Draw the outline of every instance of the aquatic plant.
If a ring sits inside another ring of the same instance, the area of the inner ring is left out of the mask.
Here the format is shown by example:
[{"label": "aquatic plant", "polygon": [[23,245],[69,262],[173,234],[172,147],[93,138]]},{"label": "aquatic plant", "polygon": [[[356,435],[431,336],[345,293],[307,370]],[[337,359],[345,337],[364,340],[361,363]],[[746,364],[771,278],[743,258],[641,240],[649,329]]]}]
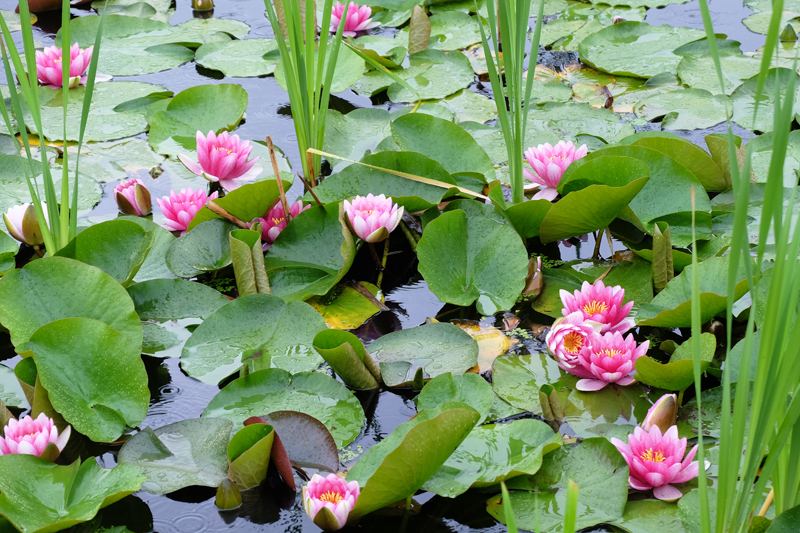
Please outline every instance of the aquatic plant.
[{"label": "aquatic plant", "polygon": [[[354,2],[350,2],[347,11],[344,30],[341,35],[348,37],[355,37],[358,32],[368,30],[379,26],[380,23],[371,21],[372,10],[368,5],[360,6]],[[332,9],[330,29],[331,33],[336,33],[339,27],[345,8],[338,0]]]},{"label": "aquatic plant", "polygon": [[[278,204],[271,209],[262,217],[256,218],[251,221],[250,226],[258,222],[261,226],[261,237],[264,243],[270,244],[274,242],[283,229],[287,226],[288,222],[286,219],[285,212],[282,205]],[[311,204],[304,206],[302,201],[298,200],[290,206],[290,217],[293,218],[311,207]]]},{"label": "aquatic plant", "polygon": [[562,318],[557,319],[553,324],[545,339],[548,349],[562,369],[569,372],[573,368],[580,364],[579,356],[583,347],[589,344],[592,335],[599,332],[602,326],[600,323],[590,320],[585,320],[584,315],[581,311],[575,311]]},{"label": "aquatic plant", "polygon": [[115,198],[119,209],[122,213],[129,215],[144,216],[148,215],[152,210],[151,194],[140,179],[131,179],[122,182],[115,186],[114,191]]},{"label": "aquatic plant", "polygon": [[614,332],[624,333],[635,325],[634,319],[628,316],[633,306],[633,301],[623,304],[625,291],[621,286],[605,286],[601,279],[592,284],[584,281],[580,291],[576,290],[573,295],[564,289],[560,290],[560,297],[564,307],[561,311],[565,316],[578,310],[583,313],[584,319],[596,321],[602,324],[601,333]]},{"label": "aquatic plant", "polygon": [[28,415],[19,420],[12,418],[4,428],[4,437],[0,437],[0,456],[12,454],[22,454],[40,456],[46,455],[48,460],[55,460],[68,442],[71,433],[69,425],[64,431],[59,432],[52,419],[42,413],[35,419]]},{"label": "aquatic plant", "polygon": [[652,489],[655,497],[665,501],[675,501],[682,497],[681,491],[671,485],[675,483],[684,483],[698,477],[699,463],[693,460],[698,448],[696,444],[685,457],[687,438],[678,438],[678,426],[672,426],[663,434],[658,426],[654,425],[648,432],[637,426],[633,434],[629,434],[627,444],[616,438],[609,439],[624,457],[630,469],[629,483],[631,488],[644,491]]},{"label": "aquatic plant", "polygon": [[[46,48],[42,51],[36,51],[37,78],[43,84],[56,88],[62,87],[64,78],[62,70],[63,64],[62,59],[62,48],[52,46]],[[86,72],[90,66],[93,50],[92,46],[82,51],[76,42],[69,49],[70,60],[66,62],[69,66],[68,83],[68,88],[74,88],[80,85],[85,85],[88,79]]]},{"label": "aquatic plant", "polygon": [[585,156],[588,150],[585,144],[576,149],[571,141],[565,142],[561,140],[554,147],[548,143],[541,144],[536,147],[530,147],[524,154],[527,161],[533,168],[533,172],[523,169],[525,178],[541,186],[539,191],[533,196],[533,200],[542,199],[553,201],[558,194],[557,187],[565,170],[575,161]]},{"label": "aquatic plant", "polygon": [[201,131],[197,131],[196,135],[198,163],[183,154],[178,154],[179,160],[185,165],[187,169],[211,182],[219,182],[224,189],[230,191],[239,188],[242,184],[253,181],[264,168],[255,164],[260,157],[249,158],[252,148],[247,141],[240,141],[239,135],[230,135],[226,130],[216,136],[212,130],[205,136]]},{"label": "aquatic plant", "polygon": [[389,235],[399,224],[405,209],[392,202],[392,198],[384,195],[374,196],[370,193],[366,197],[356,196],[352,202],[344,200],[344,210],[348,217],[351,229],[359,238],[368,243],[375,243],[385,240]]},{"label": "aquatic plant", "polygon": [[635,363],[638,358],[646,354],[649,344],[649,340],[637,345],[632,333],[625,337],[617,331],[601,334],[594,334],[589,338],[589,342],[581,348],[578,360],[581,365],[568,369],[570,373],[583,378],[577,384],[578,390],[587,391],[597,391],[612,383],[622,386],[631,385],[635,380],[631,374],[635,368]]},{"label": "aquatic plant", "polygon": [[209,195],[202,188],[195,191],[191,188],[180,189],[180,192],[171,191],[169,195],[156,200],[166,220],[163,225],[167,229],[171,231],[180,231],[182,236],[185,234],[188,227],[194,217],[201,208],[205,206],[206,202],[217,198],[218,194],[215,192]]},{"label": "aquatic plant", "polygon": [[306,512],[316,525],[327,531],[337,531],[346,525],[349,514],[355,506],[359,496],[359,485],[357,481],[348,482],[335,474],[330,474],[325,477],[315,474],[303,489],[303,504]]},{"label": "aquatic plant", "polygon": [[[10,235],[19,241],[30,246],[38,246],[44,243],[42,232],[39,226],[34,205],[29,203],[10,207],[3,217],[6,226]],[[42,204],[46,209],[46,203]]]},{"label": "aquatic plant", "polygon": [[661,429],[662,433],[666,432],[669,428],[675,425],[679,405],[677,394],[665,394],[660,398],[650,407],[644,420],[641,425],[642,429],[648,433],[653,426],[657,426]]}]

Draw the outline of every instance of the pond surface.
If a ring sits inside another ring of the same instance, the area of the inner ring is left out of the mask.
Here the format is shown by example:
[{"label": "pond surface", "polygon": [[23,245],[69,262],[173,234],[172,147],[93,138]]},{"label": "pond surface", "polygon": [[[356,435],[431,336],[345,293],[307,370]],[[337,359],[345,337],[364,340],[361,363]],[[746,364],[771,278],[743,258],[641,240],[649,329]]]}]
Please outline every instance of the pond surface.
[{"label": "pond surface", "polygon": [[[101,511],[103,526],[124,525],[136,533],[156,532],[163,533],[317,531],[294,498],[267,484],[244,493],[244,505],[235,511],[219,511],[214,504],[215,489],[189,488],[163,497],[140,492]],[[223,78],[221,74],[190,62],[167,72],[114,79],[159,84],[175,92],[201,84],[240,83],[250,95],[246,119],[236,132],[244,138],[261,139],[268,134],[284,152],[295,169],[301,168],[287,94],[278,85],[273,76],[258,78]],[[459,310],[441,303],[418,275],[410,252],[402,252],[392,256],[383,286],[388,309],[375,317],[360,330],[362,339],[374,338],[374,334],[420,325],[428,318],[447,313],[445,319],[459,318]],[[501,532],[507,530],[485,511],[486,495],[474,490],[458,498],[452,500],[424,492],[415,498],[417,512],[405,521],[398,517],[368,516],[362,524],[362,531],[403,532]],[[159,359],[144,355],[151,393],[150,409],[142,427],[156,428],[181,420],[198,417],[219,388],[207,385],[186,376],[181,370],[177,358]],[[416,414],[412,391],[383,391],[357,393],[368,419],[363,432],[348,449],[366,448],[383,439],[395,428]],[[716,31],[741,42],[743,51],[752,51],[763,45],[764,36],[751,32],[740,22],[753,11],[741,5],[741,0],[709,0]],[[218,0],[213,16],[238,20],[251,25],[250,37],[274,37],[264,13],[264,5],[258,0]],[[647,11],[646,22],[703,29],[697,0]],[[367,98],[348,90],[333,97],[331,107],[344,113],[359,107],[378,107],[391,110],[404,105]],[[45,46],[50,45],[60,24],[60,13],[40,13],[34,37]],[[561,256],[550,258],[566,260],[591,257],[595,245],[591,237],[588,242],[575,242],[572,246],[549,247],[548,252]],[[88,216],[99,219],[116,216],[117,208],[111,192],[115,183],[106,183],[102,200]],[[169,193],[170,177],[167,172],[154,180],[146,172],[140,175],[156,198]],[[189,20],[193,16],[189,1],[178,0],[175,13],[169,21],[174,24]],[[710,132],[724,132],[725,125],[708,129],[677,133],[702,146],[702,138]],[[0,353],[11,367],[18,359],[4,336]],[[114,466],[117,447],[110,446],[100,452],[105,467]],[[476,80],[469,89],[490,95],[490,87]],[[288,196],[295,199],[302,191],[297,179]],[[1,0],[0,8],[13,10],[14,2]],[[608,245],[603,241],[600,250],[601,256],[610,256]],[[73,12],[77,17],[89,13],[88,9],[74,8]],[[636,126],[638,130],[659,128],[653,123]],[[391,36],[396,30],[387,28],[377,32]],[[735,133],[742,135],[745,131],[737,127]]]}]

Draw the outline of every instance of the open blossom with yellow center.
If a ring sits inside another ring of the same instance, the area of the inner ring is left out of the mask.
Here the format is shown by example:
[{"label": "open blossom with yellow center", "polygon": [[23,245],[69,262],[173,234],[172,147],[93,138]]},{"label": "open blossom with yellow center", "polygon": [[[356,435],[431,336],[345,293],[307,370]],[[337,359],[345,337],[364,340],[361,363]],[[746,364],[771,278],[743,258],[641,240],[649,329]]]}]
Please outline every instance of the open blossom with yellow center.
[{"label": "open blossom with yellow center", "polygon": [[[257,218],[250,222],[250,226],[257,222],[261,224],[262,239],[267,249],[276,240],[278,236],[287,225],[284,211],[280,201],[274,207],[267,212],[263,218]],[[311,207],[311,205],[303,206],[303,201],[299,200],[290,206],[290,215],[292,219]]]},{"label": "open blossom with yellow center", "polygon": [[592,320],[603,325],[600,333],[615,332],[624,333],[634,326],[634,320],[628,317],[634,302],[623,303],[625,291],[621,286],[610,286],[606,287],[602,281],[598,281],[593,284],[584,281],[580,291],[576,291],[572,294],[565,290],[560,290],[560,295],[563,305],[562,314],[566,316],[580,310],[585,320]]},{"label": "open blossom with yellow center", "polygon": [[569,373],[575,366],[580,364],[578,356],[582,348],[587,345],[589,337],[599,331],[601,325],[595,322],[585,321],[582,312],[575,312],[557,320],[553,325],[545,339],[550,352],[555,358],[560,367]]},{"label": "open blossom with yellow center", "polygon": [[[63,86],[63,70],[62,59],[63,49],[53,46],[36,52],[36,67],[38,80],[47,86],[59,88]],[[93,52],[93,45],[81,51],[80,46],[76,43],[69,48],[70,59],[69,72],[69,87],[73,88],[86,83],[88,78],[85,74],[89,67]]]},{"label": "open blossom with yellow center", "polygon": [[677,426],[672,425],[663,435],[658,425],[653,425],[648,432],[637,426],[633,434],[629,434],[627,443],[615,438],[609,439],[625,459],[629,467],[629,484],[631,488],[642,491],[653,489],[654,497],[667,501],[675,501],[683,495],[678,489],[671,485],[675,483],[684,483],[699,476],[699,465],[697,461],[693,461],[698,447],[696,446],[684,457],[687,445],[687,438],[678,439]]},{"label": "open blossom with yellow center", "polygon": [[357,482],[353,481],[349,482],[333,473],[325,477],[315,474],[303,489],[303,501],[304,509],[317,526],[327,531],[337,531],[346,525],[348,516],[354,507],[359,496],[360,490]]},{"label": "open blossom with yellow center", "polygon": [[593,391],[602,389],[610,383],[615,383],[621,386],[629,385],[635,381],[633,375],[636,360],[647,352],[649,340],[638,346],[631,333],[625,339],[620,332],[610,332],[603,335],[593,334],[587,339],[587,343],[582,347],[578,358],[578,362],[569,372],[582,378],[575,387],[582,391]]},{"label": "open blossom with yellow center", "polygon": [[559,141],[554,147],[548,143],[532,147],[525,151],[524,155],[534,172],[523,169],[525,178],[540,185],[540,189],[533,198],[534,200],[543,199],[552,201],[558,195],[557,187],[564,173],[573,162],[584,157],[588,151],[586,144],[577,149],[572,142]]}]

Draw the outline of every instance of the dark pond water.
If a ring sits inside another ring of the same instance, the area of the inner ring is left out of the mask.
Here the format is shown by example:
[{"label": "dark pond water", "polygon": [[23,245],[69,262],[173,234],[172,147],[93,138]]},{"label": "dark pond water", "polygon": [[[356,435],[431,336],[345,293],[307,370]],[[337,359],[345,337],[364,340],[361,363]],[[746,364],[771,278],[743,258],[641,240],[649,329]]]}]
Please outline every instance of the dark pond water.
[{"label": "dark pond water", "polygon": [[[214,505],[215,489],[190,488],[163,497],[140,492],[100,512],[104,526],[123,525],[136,533],[260,532],[284,532],[318,531],[302,510],[299,498],[272,486],[267,480],[260,488],[244,492],[244,505],[235,511],[221,512]],[[250,94],[246,120],[236,132],[245,138],[262,139],[269,134],[296,168],[301,168],[288,97],[272,77],[224,79],[219,72],[207,70],[191,62],[167,72],[115,79],[155,83],[175,92],[201,84],[238,83]],[[444,305],[431,293],[416,271],[413,253],[405,250],[391,257],[383,286],[388,310],[378,315],[359,331],[365,341],[393,330],[420,325],[429,317],[476,318],[475,312]],[[407,517],[376,514],[364,518],[361,531],[403,532],[506,532],[485,510],[487,495],[472,490],[459,498],[448,499],[425,493],[416,496],[415,512]],[[199,416],[218,389],[187,377],[180,369],[178,359],[160,359],[144,356],[152,396],[149,413],[141,427],[156,427]],[[387,436],[391,431],[416,413],[412,392],[378,391],[357,394],[367,415],[367,424],[350,449],[365,449]],[[750,32],[740,21],[753,12],[741,5],[741,0],[709,0],[717,32],[742,42],[742,51],[753,51],[763,44],[764,36]],[[274,37],[260,0],[217,0],[214,17],[236,19],[251,25],[250,37]],[[684,4],[648,10],[646,21],[652,23],[703,29],[697,0]],[[349,90],[332,98],[332,107],[344,113],[358,107],[396,108],[403,105],[361,97]],[[574,246],[552,245],[541,251],[556,260],[586,259],[592,256],[594,245],[592,238],[586,243],[573,240]],[[58,12],[40,14],[34,37],[45,46],[50,46],[62,19]],[[117,447],[90,445],[73,453],[98,455],[106,467],[114,466]],[[107,184],[102,201],[90,216],[106,217],[116,213],[111,184]],[[169,193],[169,176],[167,172],[156,180],[142,176],[156,197]],[[171,24],[187,21],[193,16],[189,0],[178,0]],[[18,360],[6,336],[0,336],[0,357],[11,367]],[[700,145],[705,134],[725,131],[724,124],[708,130],[676,132]],[[359,280],[359,264],[370,277],[371,259],[362,251],[350,275]],[[482,93],[491,90],[476,80],[471,89]],[[14,9],[15,2],[1,0],[1,9]],[[606,258],[611,254],[605,241],[599,251]],[[84,8],[72,8],[77,17],[91,12]],[[636,129],[658,129],[658,124],[647,124]],[[302,191],[294,186],[289,195],[295,198]],[[397,30],[383,29],[390,34]],[[606,529],[584,530],[600,532]]]}]

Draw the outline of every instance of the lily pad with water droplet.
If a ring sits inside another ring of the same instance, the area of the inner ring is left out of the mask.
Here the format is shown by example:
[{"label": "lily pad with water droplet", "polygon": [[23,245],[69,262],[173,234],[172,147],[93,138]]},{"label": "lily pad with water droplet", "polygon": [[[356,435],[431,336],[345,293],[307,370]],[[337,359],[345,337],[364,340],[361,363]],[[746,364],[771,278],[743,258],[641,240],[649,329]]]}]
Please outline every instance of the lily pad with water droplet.
[{"label": "lily pad with water droplet", "polygon": [[622,517],[613,523],[613,525],[628,533],[651,533],[655,531],[668,531],[672,533],[688,533],[679,517],[678,504],[657,500],[634,500],[627,503]]},{"label": "lily pad with water droplet", "polygon": [[304,372],[293,375],[281,369],[273,368],[254,372],[233,381],[220,391],[211,401],[203,413],[203,417],[225,418],[233,421],[236,429],[248,418],[283,410],[298,411],[313,417],[323,423],[330,432],[339,448],[353,441],[359,434],[365,421],[364,412],[357,398],[343,385],[325,374],[313,372]]},{"label": "lily pad with water droplet", "polygon": [[[678,66],[677,73],[683,83],[695,89],[704,89],[718,95],[722,92],[709,48],[707,39],[683,45],[673,52],[683,58]],[[746,80],[758,74],[760,67],[760,60],[755,58],[743,55],[740,50],[741,44],[737,41],[722,39],[717,39],[719,57],[725,82],[724,93],[729,95]]]},{"label": "lily pad with water droplet", "polygon": [[733,121],[744,128],[764,132],[772,131],[774,124],[775,96],[777,90],[784,99],[790,75],[795,78],[796,88],[792,112],[796,115],[800,114],[800,84],[797,79],[798,75],[790,69],[784,68],[775,68],[768,71],[765,84],[758,105],[758,113],[754,117],[758,80],[758,76],[754,76],[746,81],[735,90],[731,96],[731,100],[733,104]]},{"label": "lily pad with water droplet", "polygon": [[476,374],[469,373],[461,375],[454,375],[448,372],[438,376],[427,383],[415,400],[419,411],[435,407],[450,402],[462,402],[477,410],[481,417],[476,424],[481,424],[491,408],[494,396],[491,386],[484,378]]},{"label": "lily pad with water droplet", "polygon": [[[446,51],[458,50],[463,49],[473,44],[481,42],[481,34],[478,20],[465,13],[456,11],[437,13],[430,17],[431,33],[429,44],[429,49],[436,49]],[[408,28],[403,28],[398,33],[396,37],[400,42],[408,43]],[[487,27],[486,32],[490,32]]]},{"label": "lily pad with water droplet", "polygon": [[274,39],[245,39],[205,44],[196,50],[195,61],[202,66],[213,70],[217,70],[230,77],[252,77],[265,76],[273,73],[281,56],[277,54],[278,44]]},{"label": "lily pad with water droplet", "polygon": [[732,106],[726,95],[715,95],[703,89],[688,89],[680,91],[672,91],[651,96],[639,101],[634,107],[634,113],[639,117],[650,121],[663,116],[661,124],[664,129],[673,130],[689,130],[710,128],[726,120],[732,113]]},{"label": "lily pad with water droplet", "polygon": [[192,278],[204,272],[214,272],[226,267],[232,263],[229,239],[230,232],[236,229],[234,225],[222,219],[213,219],[204,222],[195,229],[172,242],[165,256],[166,263],[169,268],[176,276],[184,278]]},{"label": "lily pad with water droplet", "polygon": [[0,365],[0,401],[7,407],[15,407],[23,409],[30,408],[22,388],[15,374],[14,370],[4,365]]}]

